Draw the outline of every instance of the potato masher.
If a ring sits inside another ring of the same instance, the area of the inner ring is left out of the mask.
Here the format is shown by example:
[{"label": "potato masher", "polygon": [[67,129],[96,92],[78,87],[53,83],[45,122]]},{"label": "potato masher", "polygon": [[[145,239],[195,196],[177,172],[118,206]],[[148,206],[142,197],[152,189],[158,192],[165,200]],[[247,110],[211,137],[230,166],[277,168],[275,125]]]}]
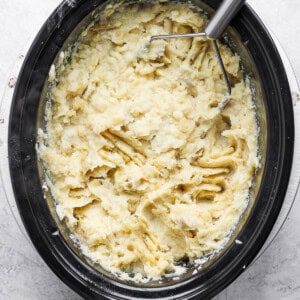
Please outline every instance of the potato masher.
[{"label": "potato masher", "polygon": [[226,105],[230,99],[231,91],[231,85],[225,69],[218,45],[216,40],[219,39],[222,34],[232,19],[244,4],[246,0],[224,0],[213,17],[208,24],[203,32],[198,33],[178,34],[171,34],[159,35],[151,36],[149,40],[150,43],[155,40],[161,39],[180,38],[186,38],[201,37],[205,36],[211,39],[213,44],[224,79],[227,89],[227,94],[218,106],[219,110],[222,110]]}]

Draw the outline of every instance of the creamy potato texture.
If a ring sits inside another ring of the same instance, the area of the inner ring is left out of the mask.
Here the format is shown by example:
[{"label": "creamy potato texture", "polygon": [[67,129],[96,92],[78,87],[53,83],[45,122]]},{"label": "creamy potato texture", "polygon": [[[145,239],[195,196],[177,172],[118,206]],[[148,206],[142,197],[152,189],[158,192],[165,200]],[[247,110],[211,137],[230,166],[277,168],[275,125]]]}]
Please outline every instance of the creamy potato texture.
[{"label": "creamy potato texture", "polygon": [[46,130],[39,130],[39,155],[51,179],[50,190],[57,203],[57,211],[85,247],[87,255],[106,269],[113,272],[131,272],[150,278],[159,278],[169,272],[176,271],[176,262],[186,258],[193,260],[220,248],[247,205],[247,200],[255,170],[258,166],[257,149],[257,132],[254,107],[249,86],[243,79],[239,64],[239,57],[231,52],[226,46],[220,45],[222,57],[232,85],[232,96],[228,105],[219,113],[217,106],[227,91],[211,42],[207,38],[156,40],[146,47],[149,36],[158,34],[200,32],[204,29],[207,19],[186,4],[125,5],[100,17],[98,21],[88,28],[64,69],[57,77],[57,82],[51,93],[51,103]]}]

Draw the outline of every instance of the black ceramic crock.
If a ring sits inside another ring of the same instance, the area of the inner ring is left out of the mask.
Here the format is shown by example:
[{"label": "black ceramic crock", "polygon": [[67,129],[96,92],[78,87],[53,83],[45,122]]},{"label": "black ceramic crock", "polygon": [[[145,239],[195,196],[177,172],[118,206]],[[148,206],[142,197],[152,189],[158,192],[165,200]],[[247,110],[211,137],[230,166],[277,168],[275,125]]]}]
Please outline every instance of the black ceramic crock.
[{"label": "black ceramic crock", "polygon": [[[44,107],[43,94],[50,67],[68,38],[81,21],[97,7],[105,2],[101,0],[78,0],[76,1],[64,1],[53,13],[41,29],[27,54],[18,79],[11,106],[8,143],[10,173],[17,205],[28,234],[37,250],[48,265],[66,284],[86,299],[209,299],[226,287],[251,263],[265,242],[275,222],[283,203],[289,179],[293,157],[294,133],[293,106],[288,81],[282,61],[274,43],[265,27],[249,6],[245,5],[232,23],[228,35],[233,37],[225,40],[241,56],[244,63],[245,74],[249,74],[258,113],[258,122],[261,129],[260,137],[261,159],[262,166],[258,174],[248,207],[226,247],[217,255],[206,263],[198,273],[193,275],[193,266],[186,274],[175,280],[171,278],[165,279],[161,283],[155,282],[140,284],[125,282],[111,275],[99,266],[95,266],[83,256],[69,237],[68,231],[55,215],[54,206],[49,199],[45,200],[41,185],[42,177],[36,151],[37,130],[41,122],[41,113]],[[201,5],[212,11],[218,7],[220,0],[202,0]],[[234,243],[235,239],[238,239],[244,243]]]}]

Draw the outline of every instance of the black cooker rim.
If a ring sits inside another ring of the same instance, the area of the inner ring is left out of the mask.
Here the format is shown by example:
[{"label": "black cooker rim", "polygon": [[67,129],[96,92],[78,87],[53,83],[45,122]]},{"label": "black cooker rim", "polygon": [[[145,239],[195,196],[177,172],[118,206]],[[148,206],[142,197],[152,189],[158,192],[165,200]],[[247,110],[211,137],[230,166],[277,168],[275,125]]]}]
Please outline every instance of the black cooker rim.
[{"label": "black cooker rim", "polygon": [[[28,52],[20,72],[13,97],[10,116],[8,141],[9,165],[14,194],[21,217],[28,234],[37,250],[47,264],[61,279],[81,296],[91,299],[143,299],[206,299],[212,297],[234,280],[255,257],[265,242],[275,222],[280,211],[288,184],[292,164],[294,144],[294,127],[292,99],[288,81],[280,55],[269,33],[255,13],[248,5],[244,6],[232,24],[237,29],[242,25],[252,30],[263,57],[255,57],[255,51],[260,50],[253,46],[252,52],[262,76],[266,77],[273,74],[270,78],[262,78],[267,84],[264,88],[264,94],[267,99],[268,137],[267,157],[261,189],[258,196],[261,200],[254,207],[254,213],[249,218],[248,223],[260,224],[260,228],[243,230],[244,236],[250,235],[253,238],[243,245],[234,245],[225,254],[227,260],[220,260],[213,266],[220,271],[214,276],[210,276],[208,272],[197,275],[183,282],[176,283],[167,287],[142,289],[137,287],[124,285],[101,275],[79,259],[70,249],[62,236],[52,234],[58,230],[46,208],[46,201],[43,201],[41,186],[37,187],[37,158],[35,153],[36,137],[36,126],[32,122],[32,114],[38,104],[42,84],[36,85],[36,80],[42,78],[43,84],[47,77],[50,65],[43,65],[44,57],[50,53],[53,57],[60,49],[64,41],[59,34],[59,30],[70,30],[67,24],[71,18],[85,15],[99,5],[104,0],[76,0],[70,6],[70,1],[64,1],[53,13],[41,29]],[[203,0],[215,9],[221,0]],[[232,262],[228,267],[228,260]]]}]

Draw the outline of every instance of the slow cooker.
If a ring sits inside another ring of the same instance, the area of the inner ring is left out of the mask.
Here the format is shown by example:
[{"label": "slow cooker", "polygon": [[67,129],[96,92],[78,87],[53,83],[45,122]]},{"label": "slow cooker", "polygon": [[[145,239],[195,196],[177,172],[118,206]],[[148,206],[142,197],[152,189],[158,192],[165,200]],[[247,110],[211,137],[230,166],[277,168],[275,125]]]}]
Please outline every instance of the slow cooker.
[{"label": "slow cooker", "polygon": [[[37,128],[43,125],[43,115],[47,89],[47,78],[51,64],[55,61],[60,50],[64,49],[74,42],[81,31],[97,15],[105,1],[101,0],[79,0],[63,2],[48,19],[32,43],[25,58],[21,58],[22,64],[10,103],[10,94],[4,97],[2,112],[7,123],[3,122],[2,139],[8,141],[1,148],[4,159],[1,165],[1,172],[9,202],[15,201],[24,226],[34,246],[52,270],[67,284],[86,299],[205,299],[213,297],[234,280],[257,256],[268,238],[272,239],[278,228],[270,234],[278,215],[284,220],[298,187],[298,178],[291,175],[295,142],[294,131],[294,104],[293,93],[297,88],[287,61],[268,31],[250,7],[245,5],[226,31],[223,42],[240,55],[245,74],[249,76],[257,112],[257,118],[261,133],[259,142],[262,167],[257,175],[252,197],[246,210],[226,247],[211,259],[204,263],[200,271],[195,274],[193,268],[178,278],[167,278],[159,282],[152,282],[140,284],[122,281],[94,264],[81,254],[65,225],[56,216],[53,199],[44,196],[42,189],[43,176],[36,152]],[[192,1],[210,15],[220,4],[220,0]],[[287,205],[284,197],[289,200]]]}]

